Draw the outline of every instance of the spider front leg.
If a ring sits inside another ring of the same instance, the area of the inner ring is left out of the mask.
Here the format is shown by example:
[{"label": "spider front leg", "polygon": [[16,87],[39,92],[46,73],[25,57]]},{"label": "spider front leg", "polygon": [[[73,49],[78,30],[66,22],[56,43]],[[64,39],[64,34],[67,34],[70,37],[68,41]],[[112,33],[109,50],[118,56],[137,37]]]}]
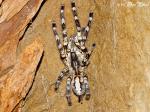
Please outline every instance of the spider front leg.
[{"label": "spider front leg", "polygon": [[62,48],[62,45],[60,41],[60,37],[58,35],[56,28],[56,23],[54,21],[52,24],[52,28],[56,41],[59,52]]},{"label": "spider front leg", "polygon": [[91,25],[93,18],[93,12],[90,12],[89,14],[89,18],[87,26],[84,28],[83,35],[80,42],[80,46],[81,50],[85,51],[84,50],[86,49],[85,44],[86,41],[88,36],[89,30],[90,32]]},{"label": "spider front leg", "polygon": [[75,43],[78,48],[85,49],[85,47],[84,42],[78,42],[83,40],[81,33],[81,27],[78,16],[77,11],[77,7],[76,9],[75,3],[73,0],[71,3],[72,11],[74,18],[75,23],[77,31],[77,36],[74,37]]},{"label": "spider front leg", "polygon": [[93,43],[91,48],[88,50],[89,49],[85,49],[84,53],[85,57],[83,59],[82,63],[83,65],[82,66],[86,67],[90,64],[89,60],[96,46],[96,45],[97,44]]},{"label": "spider front leg", "polygon": [[63,69],[58,77],[56,82],[55,83],[55,91],[57,91],[63,78],[69,71],[67,67]]},{"label": "spider front leg", "polygon": [[65,8],[63,4],[61,7],[60,13],[61,23],[62,30],[63,40],[63,44],[65,48],[67,47],[68,43],[67,32],[66,28],[66,24],[64,14],[64,8]]},{"label": "spider front leg", "polygon": [[68,104],[70,107],[72,105],[71,98],[71,82],[72,80],[70,76],[69,78],[68,76],[67,80],[66,84],[67,82],[66,87],[66,96]]},{"label": "spider front leg", "polygon": [[73,0],[71,3],[72,11],[74,18],[75,23],[77,30],[77,36],[81,36],[81,28],[80,24],[77,13],[77,9],[75,5],[75,2]]},{"label": "spider front leg", "polygon": [[93,12],[90,12],[89,15],[88,19],[89,17],[87,25],[85,28],[85,30],[83,36],[83,40],[86,41],[88,36],[89,30],[90,32],[91,25],[93,18]]},{"label": "spider front leg", "polygon": [[86,52],[87,58],[88,61],[90,57],[91,56],[96,46],[96,45],[97,44],[93,43],[90,49]]},{"label": "spider front leg", "polygon": [[60,38],[58,35],[56,28],[56,23],[54,21],[52,24],[52,29],[56,40],[58,51],[59,49],[60,56],[63,60],[66,56],[64,48],[61,43]]}]

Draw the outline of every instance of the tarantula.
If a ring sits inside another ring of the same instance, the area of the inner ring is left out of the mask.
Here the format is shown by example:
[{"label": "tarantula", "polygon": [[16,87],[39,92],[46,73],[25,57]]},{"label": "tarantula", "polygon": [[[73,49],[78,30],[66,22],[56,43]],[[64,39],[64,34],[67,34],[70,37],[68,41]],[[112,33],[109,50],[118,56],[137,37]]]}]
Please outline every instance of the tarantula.
[{"label": "tarantula", "polygon": [[57,45],[60,55],[60,57],[63,62],[65,66],[66,67],[62,70],[55,83],[55,90],[57,91],[64,76],[67,76],[66,89],[66,96],[68,104],[70,107],[72,105],[71,98],[71,92],[73,89],[73,92],[78,98],[79,103],[83,98],[84,94],[86,96],[86,100],[89,100],[90,98],[90,90],[88,81],[88,77],[86,73],[86,68],[88,67],[89,63],[89,59],[94,49],[96,44],[94,42],[92,46],[89,51],[85,45],[91,25],[91,24],[93,17],[93,12],[90,12],[88,22],[86,27],[81,28],[77,13],[77,9],[74,1],[71,1],[72,12],[74,17],[75,25],[76,25],[77,33],[68,38],[66,28],[66,24],[64,14],[64,5],[61,5],[60,12],[61,23],[63,40],[63,44],[61,43],[60,38],[56,30],[56,24],[53,20],[52,24],[52,28],[56,41]]}]

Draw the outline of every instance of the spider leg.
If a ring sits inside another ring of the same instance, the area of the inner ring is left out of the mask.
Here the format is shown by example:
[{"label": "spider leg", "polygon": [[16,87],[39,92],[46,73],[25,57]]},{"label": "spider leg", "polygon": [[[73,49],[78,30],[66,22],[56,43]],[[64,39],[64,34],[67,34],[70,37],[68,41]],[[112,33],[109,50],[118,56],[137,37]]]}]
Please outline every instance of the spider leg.
[{"label": "spider leg", "polygon": [[64,76],[68,73],[69,69],[67,67],[63,69],[57,79],[55,83],[55,91],[57,91],[61,82],[62,81]]},{"label": "spider leg", "polygon": [[75,23],[77,30],[77,35],[80,36],[81,36],[81,28],[80,23],[78,18],[77,9],[75,5],[75,2],[72,0],[71,3],[72,11],[74,18]]},{"label": "spider leg", "polygon": [[60,41],[60,37],[59,37],[57,32],[56,29],[56,23],[54,21],[52,24],[52,28],[56,41],[58,49],[61,50],[62,49],[62,45]]},{"label": "spider leg", "polygon": [[87,59],[88,61],[93,52],[96,46],[96,44],[94,42],[91,47],[86,53],[87,57],[86,57]]},{"label": "spider leg", "polygon": [[89,49],[91,50],[85,49],[84,50],[85,57],[83,58],[82,65],[83,67],[87,68],[90,63],[89,60],[95,48],[96,44],[94,43],[93,43],[91,48]]},{"label": "spider leg", "polygon": [[68,104],[70,107],[72,105],[71,98],[71,80],[72,80],[70,76],[69,78],[68,76],[67,80],[66,84],[67,82],[66,87],[66,96]]},{"label": "spider leg", "polygon": [[86,86],[84,82],[84,72],[81,72],[80,82],[82,83],[82,87],[81,85],[82,91],[82,95],[86,94],[85,93],[85,86]]},{"label": "spider leg", "polygon": [[85,94],[86,88],[85,89],[86,85],[83,80],[84,78],[82,72],[81,74],[80,80],[81,84],[81,94],[82,94],[79,98],[79,102],[82,101],[83,98]]},{"label": "spider leg", "polygon": [[90,94],[90,90],[88,80],[87,74],[86,77],[85,75],[83,81],[84,79],[85,89],[86,100],[89,100],[91,95]]},{"label": "spider leg", "polygon": [[60,55],[62,59],[66,57],[64,49],[61,43],[60,38],[58,35],[56,28],[57,27],[55,22],[52,23],[52,28],[56,41],[58,49],[60,53]]},{"label": "spider leg", "polygon": [[80,40],[79,38],[80,42],[79,44],[78,39],[76,39],[77,37],[75,38],[76,42],[75,40],[77,46],[80,48],[81,48],[82,51],[86,50],[85,43],[87,39],[89,31],[90,31],[91,25],[93,18],[93,12],[90,12],[89,15],[89,19],[87,25],[84,30],[83,37],[82,35]]},{"label": "spider leg", "polygon": [[93,18],[93,12],[90,12],[89,14],[89,18],[86,28],[85,26],[84,36],[83,34],[83,38],[86,42],[86,40],[88,36],[89,31],[91,27],[91,25]]},{"label": "spider leg", "polygon": [[[89,19],[87,25],[84,30],[83,36],[81,38],[80,44],[79,43],[78,41],[76,42],[77,44],[75,44],[80,47],[82,51],[84,51],[88,48],[85,47],[85,43],[87,39],[89,31],[91,27],[92,19],[93,21],[93,12],[90,12],[89,15]],[[79,45],[77,45],[78,44],[79,44]]]},{"label": "spider leg", "polygon": [[63,45],[66,47],[68,44],[67,32],[66,28],[66,24],[64,14],[64,7],[65,9],[64,5],[62,5],[60,11],[61,25],[62,29],[63,41]]},{"label": "spider leg", "polygon": [[78,41],[80,40],[81,42],[83,40],[81,34],[81,27],[78,16],[77,11],[77,9],[75,5],[75,2],[72,0],[71,4],[72,8],[72,12],[74,17],[75,24],[77,29],[77,36],[74,37],[75,43],[77,47],[81,49],[85,49],[85,45],[82,45],[85,43],[81,44],[83,43]]}]

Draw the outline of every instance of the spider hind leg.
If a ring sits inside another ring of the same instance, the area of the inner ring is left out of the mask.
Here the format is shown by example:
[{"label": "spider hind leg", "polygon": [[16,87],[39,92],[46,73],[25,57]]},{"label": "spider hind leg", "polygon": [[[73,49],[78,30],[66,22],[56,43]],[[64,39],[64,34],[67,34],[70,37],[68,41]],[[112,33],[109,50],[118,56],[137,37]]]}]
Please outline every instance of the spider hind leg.
[{"label": "spider hind leg", "polygon": [[57,91],[60,85],[61,81],[62,81],[64,76],[67,74],[68,70],[68,68],[66,68],[62,70],[55,83],[55,91]]},{"label": "spider hind leg", "polygon": [[88,80],[87,76],[84,76],[85,89],[85,96],[86,94],[85,99],[88,100],[89,100],[91,95],[90,92],[90,90]]},{"label": "spider hind leg", "polygon": [[68,76],[67,80],[66,84],[67,82],[66,87],[66,98],[69,106],[73,105],[72,104],[71,99],[71,77],[69,77]]}]

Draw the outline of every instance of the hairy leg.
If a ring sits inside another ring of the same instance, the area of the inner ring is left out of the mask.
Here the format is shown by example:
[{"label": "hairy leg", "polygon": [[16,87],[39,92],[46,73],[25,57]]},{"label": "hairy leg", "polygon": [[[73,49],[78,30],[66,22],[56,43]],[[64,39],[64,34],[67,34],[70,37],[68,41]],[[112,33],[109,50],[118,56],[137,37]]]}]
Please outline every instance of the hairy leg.
[{"label": "hairy leg", "polygon": [[86,42],[86,40],[88,36],[89,30],[90,32],[91,25],[93,18],[93,12],[90,12],[89,15],[89,17],[87,25],[85,28],[84,35],[83,34],[83,38]]},{"label": "hairy leg", "polygon": [[56,41],[58,49],[61,50],[62,49],[62,45],[60,40],[60,36],[59,38],[56,28],[56,23],[54,21],[52,24],[52,28]]},{"label": "hairy leg", "polygon": [[93,52],[96,46],[96,45],[97,44],[93,43],[90,49],[85,52],[86,53],[86,57],[88,61]]},{"label": "hairy leg", "polygon": [[78,43],[80,46],[81,50],[85,51],[84,50],[86,49],[85,44],[86,41],[88,36],[89,31],[91,27],[91,25],[93,18],[93,12],[90,12],[89,15],[89,19],[87,25],[83,30],[82,28],[83,32],[82,30],[83,34],[83,37],[82,35],[80,39],[79,37],[80,43]]},{"label": "hairy leg", "polygon": [[74,1],[72,0],[71,3],[72,11],[74,18],[75,23],[77,30],[77,35],[80,36],[81,36],[81,28],[78,16],[77,11],[77,9]]},{"label": "hairy leg", "polygon": [[92,54],[96,46],[96,45],[97,44],[93,43],[90,49],[86,50],[85,53],[86,57],[85,61],[88,61]]},{"label": "hairy leg", "polygon": [[85,89],[86,100],[89,100],[90,98],[90,90],[88,81],[88,77],[86,76],[85,75],[83,81],[84,79]]},{"label": "hairy leg", "polygon": [[68,72],[69,71],[67,67],[63,69],[57,79],[55,83],[55,90],[57,91],[61,82],[63,79],[63,78]]},{"label": "hairy leg", "polygon": [[57,27],[55,22],[52,23],[52,28],[56,41],[57,47],[59,51],[60,55],[60,56],[63,60],[66,56],[64,48],[61,43],[60,38],[58,35],[56,28]]},{"label": "hairy leg", "polygon": [[85,51],[84,50],[86,49],[85,44],[85,43],[87,39],[88,35],[91,25],[93,18],[93,12],[90,12],[89,14],[89,18],[87,26],[84,28],[83,35],[81,38],[80,42],[80,46],[81,50]]},{"label": "hairy leg", "polygon": [[63,44],[65,48],[68,44],[67,32],[66,28],[66,24],[64,14],[64,10],[65,6],[63,5],[61,5],[60,13],[61,23],[62,30],[63,40]]},{"label": "hairy leg", "polygon": [[72,105],[71,98],[71,80],[72,80],[70,76],[69,78],[68,76],[67,80],[66,84],[67,82],[66,87],[66,96],[68,104],[70,107]]}]

